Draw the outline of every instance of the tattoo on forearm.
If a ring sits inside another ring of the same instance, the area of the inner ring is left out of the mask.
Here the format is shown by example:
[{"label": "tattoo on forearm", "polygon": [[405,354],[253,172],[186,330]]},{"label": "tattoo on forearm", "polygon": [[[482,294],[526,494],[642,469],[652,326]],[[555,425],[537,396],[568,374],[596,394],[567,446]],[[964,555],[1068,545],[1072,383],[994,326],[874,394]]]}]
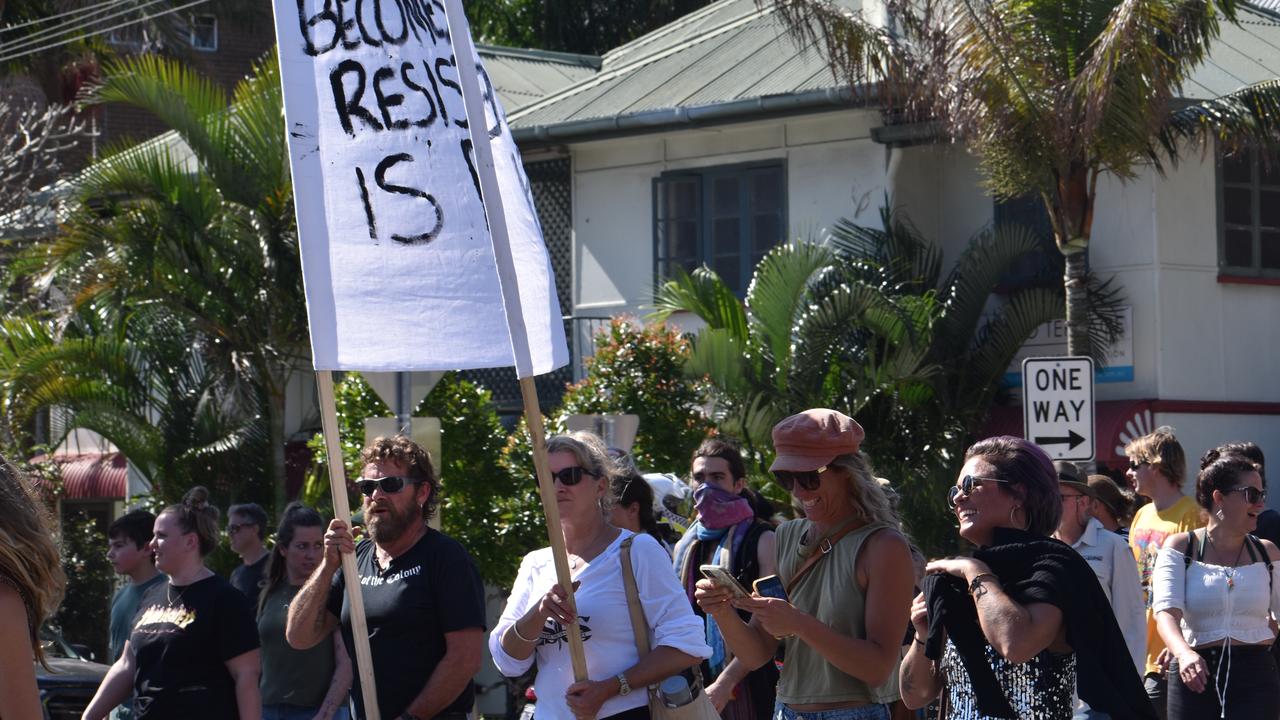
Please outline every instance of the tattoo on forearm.
[{"label": "tattoo on forearm", "polygon": [[985,583],[979,583],[974,589],[972,593],[975,603],[989,593]]}]

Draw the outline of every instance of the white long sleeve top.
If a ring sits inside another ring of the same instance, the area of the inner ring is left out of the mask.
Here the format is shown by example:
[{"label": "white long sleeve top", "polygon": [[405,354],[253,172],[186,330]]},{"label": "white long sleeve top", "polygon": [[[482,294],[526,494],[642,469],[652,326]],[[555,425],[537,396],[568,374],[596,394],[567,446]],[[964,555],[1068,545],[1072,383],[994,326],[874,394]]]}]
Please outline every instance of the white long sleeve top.
[{"label": "white long sleeve top", "polygon": [[1153,574],[1152,584],[1154,591],[1153,611],[1180,609],[1183,613],[1181,627],[1185,641],[1194,648],[1229,637],[1239,642],[1255,643],[1273,638],[1268,622],[1271,613],[1280,607],[1280,583],[1274,576],[1277,569],[1273,563],[1273,577],[1268,579],[1265,562],[1260,561],[1232,568],[1193,560],[1187,568],[1184,553],[1165,547],[1160,550]]},{"label": "white long sleeve top", "polygon": [[1126,540],[1117,534],[1108,530],[1095,518],[1091,518],[1080,538],[1072,546],[1088,563],[1097,576],[1111,604],[1116,619],[1140,675],[1145,667],[1146,635],[1145,605],[1136,563]]},{"label": "white long sleeve top", "polygon": [[[510,678],[523,674],[537,661],[538,671],[535,686],[538,720],[574,720],[565,700],[565,691],[574,682],[566,631],[556,620],[548,620],[539,637],[534,654],[522,661],[507,654],[500,640],[509,627],[539,602],[556,582],[550,547],[530,552],[523,559],[504,611],[489,637],[489,648],[499,671]],[[628,610],[619,549],[622,541],[635,534],[623,529],[617,539],[604,551],[578,571],[573,580],[582,582],[575,594],[590,680],[609,679],[637,664],[639,658]],[[631,546],[632,560],[640,601],[650,628],[651,647],[667,646],[702,659],[711,655],[702,623],[693,611],[672,570],[670,558],[653,537],[639,533]],[[631,694],[608,699],[597,716],[604,717],[648,704],[645,688],[634,688]]]}]

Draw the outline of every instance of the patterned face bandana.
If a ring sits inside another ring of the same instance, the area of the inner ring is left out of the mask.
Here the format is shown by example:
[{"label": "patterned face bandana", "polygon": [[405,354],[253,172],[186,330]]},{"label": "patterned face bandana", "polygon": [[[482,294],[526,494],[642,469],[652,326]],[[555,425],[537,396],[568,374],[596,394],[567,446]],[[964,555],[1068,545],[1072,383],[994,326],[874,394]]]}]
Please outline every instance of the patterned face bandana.
[{"label": "patterned face bandana", "polygon": [[746,498],[732,493],[710,483],[704,483],[693,493],[699,521],[703,527],[713,530],[722,530],[754,517],[754,511]]}]

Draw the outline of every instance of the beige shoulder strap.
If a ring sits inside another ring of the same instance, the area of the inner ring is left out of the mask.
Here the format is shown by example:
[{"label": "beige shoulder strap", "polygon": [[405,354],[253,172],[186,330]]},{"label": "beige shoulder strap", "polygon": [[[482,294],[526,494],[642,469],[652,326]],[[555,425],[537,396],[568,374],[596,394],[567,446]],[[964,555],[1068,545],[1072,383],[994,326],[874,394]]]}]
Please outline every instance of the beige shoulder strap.
[{"label": "beige shoulder strap", "polygon": [[638,653],[641,658],[645,657],[649,651],[647,624],[639,598],[637,585],[635,579],[631,556],[631,546],[635,536],[625,538],[620,547],[623,577],[629,612]]}]

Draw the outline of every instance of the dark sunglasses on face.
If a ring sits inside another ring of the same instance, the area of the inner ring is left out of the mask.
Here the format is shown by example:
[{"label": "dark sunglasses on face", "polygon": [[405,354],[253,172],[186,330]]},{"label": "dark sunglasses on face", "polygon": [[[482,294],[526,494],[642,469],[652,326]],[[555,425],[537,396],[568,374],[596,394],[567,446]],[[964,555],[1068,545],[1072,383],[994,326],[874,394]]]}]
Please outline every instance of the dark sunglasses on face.
[{"label": "dark sunglasses on face", "polygon": [[949,488],[948,495],[948,503],[952,508],[956,507],[957,501],[957,496],[961,493],[967,496],[971,495],[975,489],[981,487],[984,482],[992,482],[1007,483],[1008,481],[997,478],[989,477],[983,477],[971,475],[964,475],[958,484]]},{"label": "dark sunglasses on face", "polygon": [[1267,496],[1266,491],[1250,486],[1239,486],[1230,489],[1228,492],[1238,492],[1243,493],[1247,503],[1252,504],[1257,504],[1264,501]]},{"label": "dark sunglasses on face", "polygon": [[773,472],[774,480],[785,490],[791,493],[796,484],[808,491],[816,491],[821,483],[821,475],[828,467],[823,466],[811,471],[777,471]]},{"label": "dark sunglasses on face", "polygon": [[360,492],[364,495],[371,497],[375,490],[379,488],[386,494],[394,494],[399,492],[408,484],[415,483],[414,479],[401,476],[388,476],[379,478],[363,478],[355,483]]},{"label": "dark sunglasses on face", "polygon": [[577,466],[563,468],[559,471],[551,473],[553,482],[558,480],[564,486],[569,487],[577,485],[581,480],[583,475],[590,475],[595,476],[584,468]]},{"label": "dark sunglasses on face", "polygon": [[1144,465],[1150,464],[1146,461],[1141,461],[1129,460],[1129,469],[1135,472],[1140,469]]}]

